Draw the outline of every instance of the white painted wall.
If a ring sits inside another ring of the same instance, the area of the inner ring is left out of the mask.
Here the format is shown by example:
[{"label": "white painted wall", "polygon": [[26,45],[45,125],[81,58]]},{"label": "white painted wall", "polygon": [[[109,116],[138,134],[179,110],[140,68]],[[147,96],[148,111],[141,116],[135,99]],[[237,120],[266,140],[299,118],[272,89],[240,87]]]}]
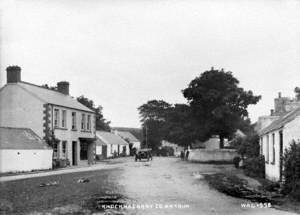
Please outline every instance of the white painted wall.
[{"label": "white painted wall", "polygon": [[141,144],[138,140],[138,142],[132,142],[133,145],[132,148],[140,149],[141,148]]},{"label": "white painted wall", "polygon": [[298,116],[292,121],[286,124],[283,131],[283,145],[284,149],[289,147],[290,144],[292,140],[295,140],[296,142],[300,141],[300,116]]},{"label": "white painted wall", "polygon": [[96,146],[96,153],[97,155],[101,155],[102,153],[102,145],[98,146]]},{"label": "white painted wall", "polygon": [[235,150],[231,149],[219,149],[215,150],[199,149],[193,149],[192,151],[191,149],[188,158],[188,160],[193,161],[203,162],[216,161],[228,161],[232,162],[234,157],[237,156],[237,152]]},{"label": "white painted wall", "polygon": [[[280,161],[279,156],[280,158],[279,152],[279,148],[280,144],[279,143],[280,139],[279,132],[281,130],[277,130],[273,132],[272,132],[267,135],[264,135],[262,139],[263,152],[266,162],[265,164],[266,178],[270,180],[275,181],[279,180],[280,176],[280,170],[279,165],[280,167]],[[275,161],[273,164],[273,153],[272,149],[273,147],[272,143],[273,139],[272,138],[272,134],[274,134],[275,140]],[[267,152],[269,152],[269,159],[267,159]],[[267,144],[268,138],[269,135],[269,144]]]},{"label": "white painted wall", "polygon": [[43,103],[38,99],[15,84],[8,84],[0,90],[0,126],[9,127],[18,127],[29,128],[33,130],[39,137],[43,138]]},{"label": "white painted wall", "polygon": [[27,171],[36,170],[51,169],[52,167],[52,153],[53,153],[52,149],[36,150],[16,150],[6,149],[4,150],[0,150],[0,171],[1,173],[6,172],[16,172]]},{"label": "white painted wall", "polygon": [[[95,138],[96,127],[95,126],[95,117],[93,113],[89,113],[84,111],[76,110],[69,108],[52,105],[50,109],[50,123],[49,127],[54,129],[54,133],[56,138],[60,140],[59,155],[62,155],[62,149],[61,145],[62,141],[67,141],[67,152],[65,157],[60,156],[59,158],[66,158],[70,160],[70,165],[72,165],[72,142],[75,141],[77,142],[77,157],[79,160],[80,156],[80,143],[79,138]],[[60,119],[59,125],[61,125],[62,115],[62,110],[66,110],[66,124],[65,128],[57,127],[59,128],[54,128],[54,122],[51,121],[54,120],[54,109],[59,109]],[[91,130],[89,131],[85,131],[81,130],[81,118],[83,112],[86,116],[87,119],[87,115],[91,115]],[[72,112],[76,112],[76,129],[72,131]]]},{"label": "white painted wall", "polygon": [[[44,102],[39,99],[20,87],[16,84],[8,84],[0,90],[0,126],[11,127],[20,127],[29,128],[33,130],[39,137],[43,138],[45,135],[43,129],[44,129],[43,125],[44,121],[43,119],[44,115],[43,110],[44,112]],[[66,121],[66,128],[60,129],[61,128],[54,129],[54,133],[56,137],[61,141],[59,146],[60,152],[57,154],[62,155],[61,150],[61,142],[63,141],[67,141],[67,152],[66,157],[59,157],[62,158],[67,158],[70,160],[70,164],[72,164],[72,141],[77,141],[77,158],[81,157],[80,156],[80,150],[79,137],[91,138],[95,138],[96,133],[95,120],[95,114],[87,112],[59,106],[52,105],[49,111],[50,119],[49,128],[53,129],[52,114],[54,114],[54,108],[60,109],[60,124],[62,118],[61,111],[66,109]],[[81,114],[84,113],[87,115],[91,115],[91,131],[81,131]],[[72,131],[72,112],[76,112],[77,119],[76,124],[77,129]]]},{"label": "white painted wall", "polygon": [[[260,143],[263,148],[263,155],[265,156],[266,162],[265,166],[266,174],[266,178],[273,181],[278,181],[280,178],[280,148],[279,131],[281,130],[277,130],[262,136],[262,142]],[[292,121],[288,123],[282,128],[283,136],[283,154],[285,150],[285,149],[289,147],[290,143],[294,140],[296,141],[300,140],[300,117],[297,117]],[[272,151],[272,134],[276,135],[275,136],[275,161],[276,162],[272,163],[273,154]],[[269,151],[269,161],[267,161],[267,151]],[[269,146],[268,148],[267,140],[267,136],[269,136]]]},{"label": "white painted wall", "polygon": [[[114,156],[114,151],[118,152],[118,145],[114,144],[113,145],[109,144],[107,144],[107,157],[109,158]],[[131,154],[130,153],[129,145],[125,145],[126,147],[126,154],[127,156]],[[122,153],[122,149],[124,145],[120,145],[120,153]]]},{"label": "white painted wall", "polygon": [[213,137],[208,140],[204,142],[205,148],[205,149],[209,150],[220,149],[220,141],[219,137]]}]

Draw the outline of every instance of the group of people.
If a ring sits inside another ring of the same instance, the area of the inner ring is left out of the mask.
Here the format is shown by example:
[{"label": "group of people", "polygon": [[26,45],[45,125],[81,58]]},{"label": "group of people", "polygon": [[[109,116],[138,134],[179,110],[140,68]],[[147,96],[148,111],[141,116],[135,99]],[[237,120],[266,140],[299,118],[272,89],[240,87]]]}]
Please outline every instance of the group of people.
[{"label": "group of people", "polygon": [[189,150],[184,150],[186,151],[181,151],[180,156],[182,161],[183,160],[188,160],[189,152]]}]

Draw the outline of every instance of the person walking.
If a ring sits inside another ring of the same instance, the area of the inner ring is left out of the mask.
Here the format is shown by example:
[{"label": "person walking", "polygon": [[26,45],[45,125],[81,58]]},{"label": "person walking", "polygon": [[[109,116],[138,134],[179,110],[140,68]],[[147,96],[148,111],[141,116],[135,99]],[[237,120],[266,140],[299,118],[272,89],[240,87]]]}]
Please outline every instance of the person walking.
[{"label": "person walking", "polygon": [[180,156],[182,161],[183,159],[184,161],[184,151],[181,151]]},{"label": "person walking", "polygon": [[188,160],[189,152],[189,150],[187,150],[186,155],[186,160]]}]

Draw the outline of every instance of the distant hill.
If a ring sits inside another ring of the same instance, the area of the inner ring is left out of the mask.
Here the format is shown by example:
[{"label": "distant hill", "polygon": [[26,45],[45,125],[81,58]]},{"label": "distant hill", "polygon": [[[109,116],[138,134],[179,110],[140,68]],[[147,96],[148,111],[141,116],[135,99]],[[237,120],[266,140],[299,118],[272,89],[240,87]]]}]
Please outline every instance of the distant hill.
[{"label": "distant hill", "polygon": [[143,133],[141,128],[136,128],[120,127],[112,127],[113,130],[126,131],[132,133],[141,143],[143,140]]}]

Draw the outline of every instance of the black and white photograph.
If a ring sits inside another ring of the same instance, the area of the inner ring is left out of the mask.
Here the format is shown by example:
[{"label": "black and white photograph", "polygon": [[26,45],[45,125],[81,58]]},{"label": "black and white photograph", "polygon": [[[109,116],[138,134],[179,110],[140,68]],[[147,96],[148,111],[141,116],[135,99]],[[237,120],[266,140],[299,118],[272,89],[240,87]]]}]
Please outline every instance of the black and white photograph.
[{"label": "black and white photograph", "polygon": [[0,215],[214,215],[300,215],[300,0],[0,0]]}]

